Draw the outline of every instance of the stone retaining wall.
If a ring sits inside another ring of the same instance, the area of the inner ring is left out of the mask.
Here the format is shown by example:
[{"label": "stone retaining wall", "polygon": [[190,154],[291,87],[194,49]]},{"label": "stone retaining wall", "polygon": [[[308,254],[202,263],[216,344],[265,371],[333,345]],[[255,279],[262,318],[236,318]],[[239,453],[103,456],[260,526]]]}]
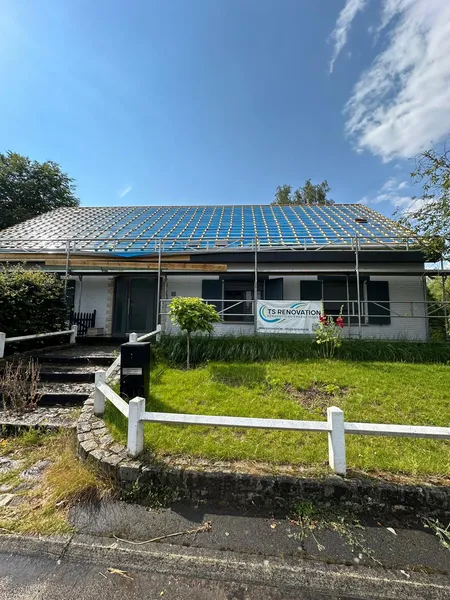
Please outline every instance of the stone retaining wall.
[{"label": "stone retaining wall", "polygon": [[114,441],[107,429],[103,420],[93,415],[93,398],[86,401],[77,426],[78,446],[80,458],[93,460],[100,469],[117,480],[120,486],[126,489],[134,487],[135,497],[145,500],[146,495],[154,496],[159,494],[169,501],[177,500],[196,504],[201,503],[231,506],[237,508],[259,508],[272,511],[291,509],[295,504],[306,500],[319,503],[340,503],[352,508],[362,509],[367,513],[392,512],[450,514],[450,487],[430,485],[407,485],[383,482],[378,480],[346,478],[332,475],[321,478],[311,478],[282,475],[278,476],[245,474],[233,472],[231,468],[219,470],[202,469],[184,465],[180,466],[168,465],[163,462],[148,464],[129,458],[124,446]]}]

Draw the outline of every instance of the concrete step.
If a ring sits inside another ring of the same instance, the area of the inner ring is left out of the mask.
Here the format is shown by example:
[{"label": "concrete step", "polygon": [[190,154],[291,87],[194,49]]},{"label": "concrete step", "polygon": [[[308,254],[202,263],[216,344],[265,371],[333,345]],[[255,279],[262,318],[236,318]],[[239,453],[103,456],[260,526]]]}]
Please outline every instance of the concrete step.
[{"label": "concrete step", "polygon": [[89,394],[83,393],[59,393],[55,392],[53,393],[44,393],[41,397],[38,403],[38,406],[58,406],[56,405],[65,406],[82,406],[89,396]]},{"label": "concrete step", "polygon": [[58,367],[51,370],[47,367],[41,367],[40,374],[40,380],[41,382],[80,383],[93,383],[95,379],[95,370],[91,370],[87,371],[82,369],[78,370],[74,370],[73,367],[62,368]]},{"label": "concrete step", "polygon": [[93,365],[107,367],[111,365],[114,360],[114,357],[106,356],[80,356],[54,355],[48,355],[36,354],[31,357],[38,361],[40,365],[45,365],[49,364],[69,366]]},{"label": "concrete step", "polygon": [[92,392],[94,387],[92,383],[73,383],[51,382],[40,382],[38,388],[42,395],[38,406],[69,405],[82,405]]}]

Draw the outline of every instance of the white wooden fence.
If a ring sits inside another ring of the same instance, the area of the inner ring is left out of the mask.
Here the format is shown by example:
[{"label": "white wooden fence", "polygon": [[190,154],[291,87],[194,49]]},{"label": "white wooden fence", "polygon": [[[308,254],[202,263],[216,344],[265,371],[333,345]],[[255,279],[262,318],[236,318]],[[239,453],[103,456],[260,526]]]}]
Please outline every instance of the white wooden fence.
[{"label": "white wooden fence", "polygon": [[29,340],[66,335],[70,335],[69,340],[71,344],[75,344],[76,340],[77,332],[77,325],[73,325],[71,329],[62,331],[51,332],[39,334],[35,334],[29,335],[6,338],[6,334],[4,332],[0,332],[0,358],[4,357],[5,348],[5,344],[8,343],[19,342]]},{"label": "white wooden fence", "polygon": [[107,398],[128,420],[127,450],[130,457],[136,457],[144,450],[144,422],[190,425],[255,428],[302,431],[314,431],[328,434],[329,464],[336,474],[346,475],[346,457],[345,434],[351,434],[385,436],[442,439],[450,439],[450,427],[441,427],[398,425],[345,422],[343,411],[335,406],[327,408],[327,421],[310,421],[220,416],[151,412],[145,411],[145,399],[137,397],[127,403],[106,384],[106,371],[96,371],[95,378],[94,413],[98,416],[103,416]]}]

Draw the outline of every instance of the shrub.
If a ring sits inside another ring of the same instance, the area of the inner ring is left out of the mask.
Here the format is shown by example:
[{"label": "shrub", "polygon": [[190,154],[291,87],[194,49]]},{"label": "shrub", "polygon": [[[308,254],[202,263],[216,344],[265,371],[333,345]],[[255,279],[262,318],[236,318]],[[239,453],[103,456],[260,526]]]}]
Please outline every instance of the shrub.
[{"label": "shrub", "polygon": [[25,269],[21,266],[6,266],[0,273],[0,331],[5,332],[7,337],[49,332],[64,329],[67,316],[67,308],[65,298],[64,283],[53,274],[36,269]]},{"label": "shrub", "polygon": [[190,348],[191,334],[195,332],[212,333],[213,329],[213,323],[221,320],[214,306],[206,304],[199,298],[193,297],[175,297],[169,305],[169,312],[172,322],[180,327],[181,330],[186,332],[186,344],[187,368],[190,369]]},{"label": "shrub", "polygon": [[40,398],[40,394],[38,390],[39,374],[39,364],[31,358],[27,363],[23,363],[21,359],[17,363],[7,362],[0,376],[0,394],[3,407],[4,410],[11,410],[20,413],[33,410],[35,409]]}]

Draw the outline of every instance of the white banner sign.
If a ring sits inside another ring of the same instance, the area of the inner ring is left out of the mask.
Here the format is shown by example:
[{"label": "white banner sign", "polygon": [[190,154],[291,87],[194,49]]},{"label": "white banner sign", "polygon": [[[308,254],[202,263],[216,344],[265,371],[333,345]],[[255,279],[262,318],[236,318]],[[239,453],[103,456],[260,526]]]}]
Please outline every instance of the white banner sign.
[{"label": "white banner sign", "polygon": [[257,329],[263,331],[299,333],[314,333],[314,327],[319,321],[319,317],[322,310],[322,305],[320,301],[282,301],[270,300],[264,301],[258,300],[257,305]]}]

